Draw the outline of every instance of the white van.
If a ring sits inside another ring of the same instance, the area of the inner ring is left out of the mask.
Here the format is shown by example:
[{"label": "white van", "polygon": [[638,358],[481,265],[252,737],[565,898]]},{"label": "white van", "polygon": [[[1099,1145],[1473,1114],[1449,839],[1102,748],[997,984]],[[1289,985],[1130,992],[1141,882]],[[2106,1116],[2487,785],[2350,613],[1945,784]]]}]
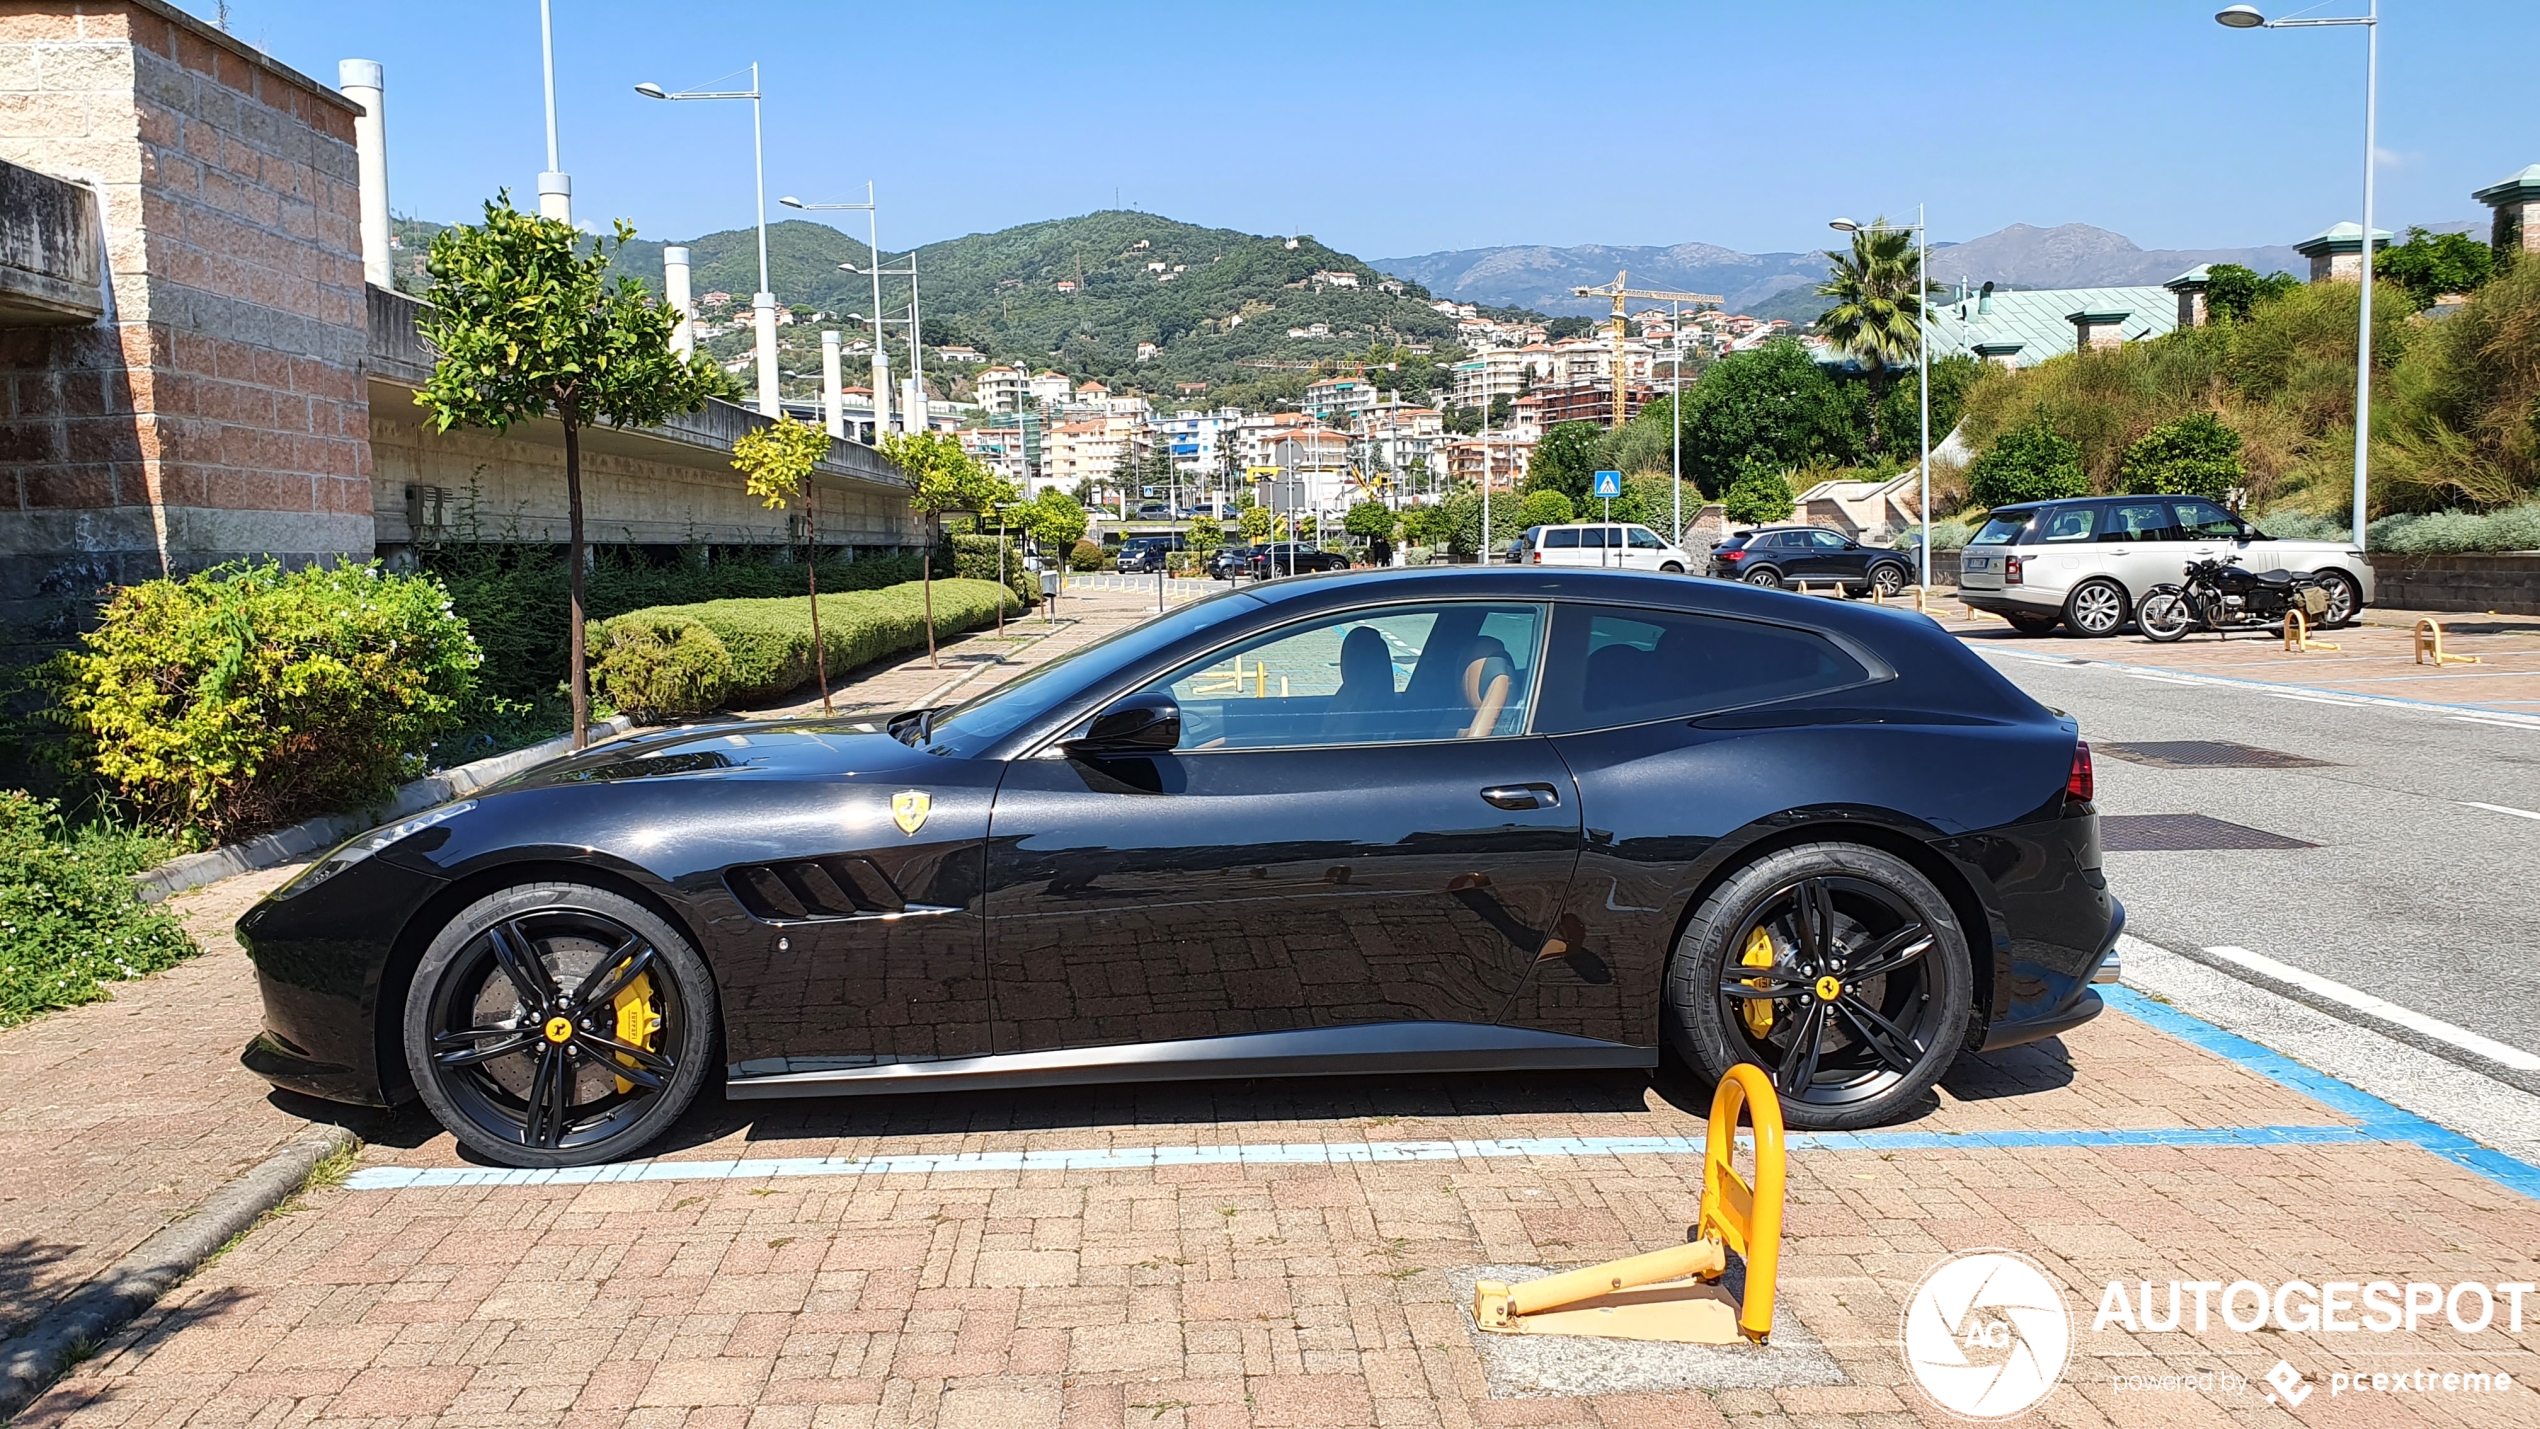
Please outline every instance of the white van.
[{"label": "white van", "polygon": [[1696,562],[1684,551],[1645,526],[1631,523],[1573,523],[1532,528],[1532,543],[1524,554],[1525,563],[1558,566],[1578,566],[1662,572],[1679,574],[1694,570]]}]

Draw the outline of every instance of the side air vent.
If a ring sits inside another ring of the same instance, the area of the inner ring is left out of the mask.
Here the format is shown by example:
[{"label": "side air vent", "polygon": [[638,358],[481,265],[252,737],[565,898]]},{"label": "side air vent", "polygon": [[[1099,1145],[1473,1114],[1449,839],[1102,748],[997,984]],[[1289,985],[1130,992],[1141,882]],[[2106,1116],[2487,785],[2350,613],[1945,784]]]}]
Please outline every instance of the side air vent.
[{"label": "side air vent", "polygon": [[842,855],[816,859],[734,867],[725,875],[729,889],[748,912],[763,921],[784,922],[897,914],[907,911],[906,901],[891,881],[870,859]]}]

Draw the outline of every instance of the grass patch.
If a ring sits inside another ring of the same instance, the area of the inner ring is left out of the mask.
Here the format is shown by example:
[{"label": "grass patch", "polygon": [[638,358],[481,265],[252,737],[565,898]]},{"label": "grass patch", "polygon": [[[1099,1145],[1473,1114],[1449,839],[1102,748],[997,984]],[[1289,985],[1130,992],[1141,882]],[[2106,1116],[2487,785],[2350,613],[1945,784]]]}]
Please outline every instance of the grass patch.
[{"label": "grass patch", "polygon": [[16,1025],[49,1011],[103,999],[109,983],[158,972],[200,951],[174,915],[142,903],[129,877],[183,851],[172,840],[105,822],[68,827],[55,803],[15,791],[0,791],[0,1028]]}]

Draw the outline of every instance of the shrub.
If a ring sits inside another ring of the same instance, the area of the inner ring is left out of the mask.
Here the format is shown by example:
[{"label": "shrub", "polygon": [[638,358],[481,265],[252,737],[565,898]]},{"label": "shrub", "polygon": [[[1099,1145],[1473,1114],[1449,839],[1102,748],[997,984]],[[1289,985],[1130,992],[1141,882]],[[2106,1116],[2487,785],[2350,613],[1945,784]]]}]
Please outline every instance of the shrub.
[{"label": "shrub", "polygon": [[73,736],[72,758],[119,790],[150,821],[168,829],[200,829],[223,840],[320,813],[354,809],[387,794],[398,780],[419,775],[433,736],[453,726],[474,682],[480,653],[439,582],[427,576],[383,576],[375,565],[283,570],[268,562],[125,586],[103,609],[99,626],[46,668]]},{"label": "shrub", "polygon": [[1574,520],[1574,507],[1569,497],[1561,491],[1548,489],[1530,492],[1518,504],[1517,519],[1521,527],[1564,524]]},{"label": "shrub", "polygon": [[2080,448],[2041,422],[2006,432],[1969,468],[1970,499],[1986,509],[2011,503],[2085,495],[2091,488],[2082,467]]},{"label": "shrub", "polygon": [[133,830],[97,824],[75,831],[65,827],[54,804],[11,789],[0,793],[0,1027],[11,1026],[46,1011],[94,1001],[107,995],[100,983],[159,971],[199,951],[174,916],[140,902],[129,877],[177,852],[167,841]]},{"label": "shrub", "polygon": [[2129,493],[2191,495],[2221,500],[2243,484],[2246,476],[2240,458],[2242,438],[2209,413],[2197,412],[2160,424],[2128,446],[2120,464],[2119,481]]},{"label": "shrub", "polygon": [[1091,540],[1078,540],[1069,551],[1068,564],[1070,569],[1079,572],[1099,572],[1105,564],[1104,552],[1101,545]]},{"label": "shrub", "polygon": [[1779,520],[1791,514],[1794,504],[1787,480],[1780,473],[1759,469],[1750,469],[1736,478],[1723,498],[1726,516],[1731,522],[1749,524]]},{"label": "shrub", "polygon": [[[1019,544],[1010,536],[1002,539],[993,533],[951,536],[953,552],[952,570],[955,577],[997,583],[1001,578],[1026,608],[1036,603],[1039,597],[1037,581],[1025,567]],[[999,545],[1004,547],[1002,572],[1000,576]]]},{"label": "shrub", "polygon": [[[595,676],[610,700],[638,704],[653,718],[673,717],[782,696],[812,680],[815,668],[808,600],[798,597],[719,601],[634,611],[603,623],[590,644],[601,652]],[[914,582],[880,591],[824,593],[819,597],[823,642],[830,671],[843,671],[928,642],[922,590]],[[1001,602],[1009,613],[1021,610],[1019,600],[992,581],[950,579],[934,585],[935,633],[941,637],[994,621]],[[691,625],[713,640],[712,646],[688,631]]]},{"label": "shrub", "polygon": [[[2399,554],[2443,554],[2476,552],[2540,550],[2540,502],[2531,502],[2485,515],[2450,511],[2425,514],[2400,514],[2373,521],[2367,528],[2368,549]],[[2331,540],[2348,534],[2341,524]]]}]

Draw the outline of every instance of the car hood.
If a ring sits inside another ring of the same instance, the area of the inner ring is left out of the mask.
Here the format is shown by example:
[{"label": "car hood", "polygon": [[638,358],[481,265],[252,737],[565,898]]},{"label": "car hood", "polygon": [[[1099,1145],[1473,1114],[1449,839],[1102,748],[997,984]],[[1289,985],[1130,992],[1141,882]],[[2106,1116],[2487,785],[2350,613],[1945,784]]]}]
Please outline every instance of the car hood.
[{"label": "car hood", "polygon": [[582,784],[612,784],[638,780],[889,776],[937,762],[941,758],[909,747],[882,730],[879,719],[745,722],[679,728],[626,738],[543,764],[488,788],[487,793]]}]

